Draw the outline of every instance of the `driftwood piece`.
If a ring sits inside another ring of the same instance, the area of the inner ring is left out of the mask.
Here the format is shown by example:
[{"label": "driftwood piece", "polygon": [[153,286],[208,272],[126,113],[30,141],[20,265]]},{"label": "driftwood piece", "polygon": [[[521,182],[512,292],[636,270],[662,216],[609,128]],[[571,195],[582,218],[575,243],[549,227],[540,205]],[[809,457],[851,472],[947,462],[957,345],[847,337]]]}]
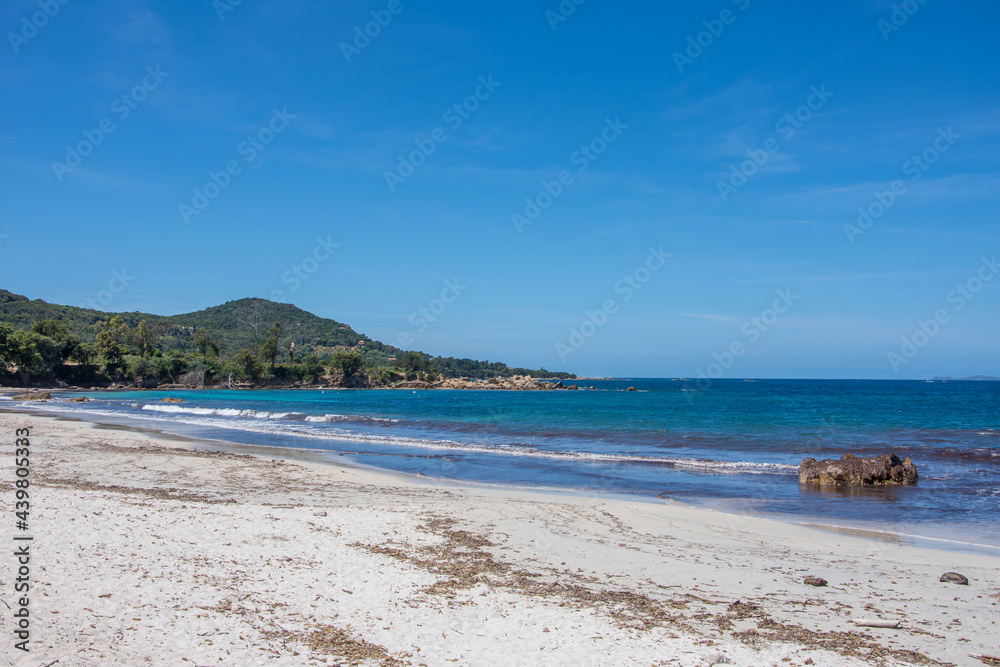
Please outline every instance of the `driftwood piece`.
[{"label": "driftwood piece", "polygon": [[854,625],[861,627],[889,628],[894,629],[899,627],[900,623],[899,621],[892,621],[877,619],[858,619],[854,621]]}]

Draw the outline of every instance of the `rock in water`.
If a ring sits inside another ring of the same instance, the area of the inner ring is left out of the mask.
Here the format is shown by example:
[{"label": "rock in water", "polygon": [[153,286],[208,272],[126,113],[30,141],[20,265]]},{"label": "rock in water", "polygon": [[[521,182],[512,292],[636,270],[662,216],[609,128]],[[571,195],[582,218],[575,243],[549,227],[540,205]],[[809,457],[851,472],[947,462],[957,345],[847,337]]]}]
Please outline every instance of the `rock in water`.
[{"label": "rock in water", "polygon": [[954,572],[947,572],[940,577],[939,581],[943,582],[959,584],[960,585],[969,585],[969,581],[968,578],[961,574]]},{"label": "rock in water", "polygon": [[50,400],[52,397],[49,392],[28,392],[12,396],[12,400],[21,401]]},{"label": "rock in water", "polygon": [[858,457],[851,454],[844,454],[839,461],[828,459],[820,461],[811,458],[807,458],[801,462],[799,469],[800,483],[805,484],[862,486],[867,485],[906,485],[915,484],[918,479],[917,468],[909,458],[902,460],[894,453],[888,453],[873,457]]},{"label": "rock in water", "polygon": [[822,587],[828,584],[827,580],[819,577],[814,577],[810,576],[805,578],[802,583],[817,587]]}]

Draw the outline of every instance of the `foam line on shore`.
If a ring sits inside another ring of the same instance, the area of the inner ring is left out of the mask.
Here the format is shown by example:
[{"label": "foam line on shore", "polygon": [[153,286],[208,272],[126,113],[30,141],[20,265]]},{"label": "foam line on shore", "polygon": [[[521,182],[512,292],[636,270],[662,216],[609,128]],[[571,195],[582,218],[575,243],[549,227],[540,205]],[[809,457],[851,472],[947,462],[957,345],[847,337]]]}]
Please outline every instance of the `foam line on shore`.
[{"label": "foam line on shore", "polygon": [[[289,435],[333,442],[347,442],[366,443],[433,450],[541,458],[553,460],[605,463],[627,463],[653,465],[719,474],[790,474],[798,468],[789,464],[746,461],[730,461],[572,451],[568,452],[538,449],[526,443],[505,443],[494,445],[467,443],[444,439],[425,439],[402,436],[376,434],[330,428],[316,429],[304,421],[280,423],[282,418],[253,415],[233,415],[219,416],[218,409],[190,408],[185,411],[171,410],[158,410],[147,416],[141,416],[99,409],[74,409],[62,404],[54,404],[54,408],[39,408],[45,411],[64,412],[85,417],[102,416],[130,420],[175,423],[197,426],[278,435]],[[213,415],[192,410],[214,410]],[[292,413],[266,413],[286,416]],[[155,413],[164,413],[162,418]]]}]

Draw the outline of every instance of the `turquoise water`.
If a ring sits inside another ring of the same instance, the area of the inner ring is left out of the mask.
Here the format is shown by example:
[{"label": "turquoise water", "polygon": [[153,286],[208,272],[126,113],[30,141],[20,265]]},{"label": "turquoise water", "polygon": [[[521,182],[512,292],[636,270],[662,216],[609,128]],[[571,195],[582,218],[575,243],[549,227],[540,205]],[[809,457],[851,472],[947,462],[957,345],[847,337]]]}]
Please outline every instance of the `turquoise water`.
[{"label": "turquoise water", "polygon": [[[1000,546],[1000,382],[717,380],[704,392],[685,380],[635,379],[624,381],[581,381],[595,390],[535,392],[371,390],[285,390],[94,393],[89,404],[48,403],[43,408],[99,421],[141,425],[181,434],[244,444],[311,449],[321,457],[346,456],[357,463],[400,472],[484,483],[553,487],[584,493],[623,493],[817,522]],[[917,487],[823,491],[798,485],[797,466],[804,457],[837,458],[847,452],[868,456],[889,451],[913,458],[921,476]],[[183,404],[162,404],[164,397],[181,397]]]}]

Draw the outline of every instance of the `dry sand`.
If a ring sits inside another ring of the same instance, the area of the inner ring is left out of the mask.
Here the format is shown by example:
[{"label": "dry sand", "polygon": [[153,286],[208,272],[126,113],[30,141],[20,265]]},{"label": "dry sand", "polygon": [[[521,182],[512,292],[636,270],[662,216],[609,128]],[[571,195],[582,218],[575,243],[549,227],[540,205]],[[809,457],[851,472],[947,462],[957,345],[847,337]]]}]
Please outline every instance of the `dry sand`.
[{"label": "dry sand", "polygon": [[[998,653],[999,558],[934,550],[672,504],[429,483],[352,468],[196,450],[190,441],[24,414],[0,413],[4,553],[0,573],[3,605],[14,606],[13,430],[31,427],[31,653],[16,651],[7,608],[0,657],[17,666],[132,665],[748,665],[984,664],[967,653]],[[938,582],[944,571],[959,571],[970,578],[969,587]],[[898,629],[856,627],[857,619],[899,620]],[[823,589],[801,583],[810,574],[830,581]]]}]

